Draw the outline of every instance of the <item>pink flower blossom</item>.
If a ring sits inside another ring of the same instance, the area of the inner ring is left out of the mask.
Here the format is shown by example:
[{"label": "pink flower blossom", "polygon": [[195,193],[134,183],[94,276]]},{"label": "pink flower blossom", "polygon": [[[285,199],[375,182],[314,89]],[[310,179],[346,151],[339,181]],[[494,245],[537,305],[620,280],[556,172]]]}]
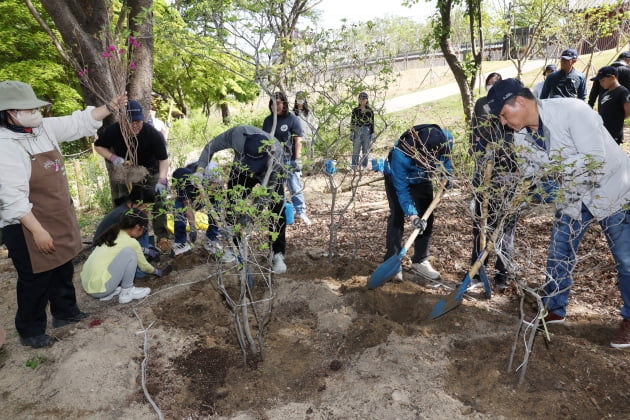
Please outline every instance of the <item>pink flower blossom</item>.
[{"label": "pink flower blossom", "polygon": [[129,65],[129,67],[131,70],[135,70],[136,68],[137,67],[135,62],[130,62]]},{"label": "pink flower blossom", "polygon": [[109,52],[105,51],[106,52],[102,52],[101,55],[102,57],[106,58],[110,58],[111,56],[111,54]]},{"label": "pink flower blossom", "polygon": [[108,48],[109,51],[116,51],[117,49],[118,48],[114,45],[110,45]]},{"label": "pink flower blossom", "polygon": [[117,51],[119,52],[118,53],[121,55],[125,54],[126,50],[125,49],[121,49]]},{"label": "pink flower blossom", "polygon": [[139,46],[140,45],[136,39],[135,37],[131,36],[129,38],[129,45],[134,48]]},{"label": "pink flower blossom", "polygon": [[83,70],[78,71],[78,73],[79,77],[83,77],[87,75],[88,71],[88,69],[86,68],[81,69]]}]

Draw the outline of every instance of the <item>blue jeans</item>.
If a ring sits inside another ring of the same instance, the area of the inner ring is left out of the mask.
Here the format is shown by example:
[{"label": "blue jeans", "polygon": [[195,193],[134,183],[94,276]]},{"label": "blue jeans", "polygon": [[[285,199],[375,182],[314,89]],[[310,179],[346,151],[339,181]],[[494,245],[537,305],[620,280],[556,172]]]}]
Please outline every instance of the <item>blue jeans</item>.
[{"label": "blue jeans", "polygon": [[[576,254],[581,240],[594,217],[586,207],[582,204],[581,220],[577,220],[558,212],[556,214],[551,236],[547,265],[547,282],[546,291],[548,295],[566,288],[568,290],[546,299],[548,303],[548,310],[564,317],[566,312],[572,280],[571,276],[576,263]],[[599,222],[606,237],[611,252],[615,260],[618,275],[619,287],[624,304],[621,310],[621,314],[624,319],[630,320],[630,211],[621,210]]]},{"label": "blue jeans", "polygon": [[290,161],[285,163],[290,167],[289,173],[287,179],[287,186],[289,190],[291,196],[291,200],[295,210],[295,214],[301,214],[305,212],[306,208],[304,196],[303,191],[303,187],[301,181],[301,172],[296,172],[294,169],[294,161]]},{"label": "blue jeans", "polygon": [[352,162],[352,166],[355,167],[359,164],[360,151],[363,157],[361,163],[362,167],[367,167],[368,163],[368,155],[370,150],[372,137],[369,126],[363,126],[354,128],[352,139],[353,143]]},{"label": "blue jeans", "polygon": [[[174,243],[186,243],[187,239],[187,234],[186,230],[187,222],[186,209],[183,200],[176,198],[174,204],[175,213],[174,218]],[[208,219],[209,225],[206,231],[206,238],[213,241],[217,240],[219,230],[211,215],[208,213]]]}]

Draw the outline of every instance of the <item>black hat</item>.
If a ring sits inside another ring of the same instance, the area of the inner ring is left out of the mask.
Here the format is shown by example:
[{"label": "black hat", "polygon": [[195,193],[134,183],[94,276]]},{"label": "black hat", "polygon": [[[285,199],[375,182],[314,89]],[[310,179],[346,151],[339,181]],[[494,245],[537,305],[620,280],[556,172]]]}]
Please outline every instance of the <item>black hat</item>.
[{"label": "black hat", "polygon": [[498,116],[506,102],[512,97],[514,96],[523,89],[523,85],[519,80],[512,78],[505,79],[494,84],[487,94],[488,103],[491,113]]},{"label": "black hat", "polygon": [[263,142],[269,139],[261,134],[251,134],[246,137],[245,141],[243,158],[242,159],[242,163],[248,167],[251,172],[258,174],[263,172],[267,169],[267,165],[269,158],[269,154],[264,146]]},{"label": "black hat", "polygon": [[618,73],[617,68],[613,66],[607,66],[600,68],[596,76],[590,79],[592,81],[598,81],[606,77],[613,76],[617,77]]},{"label": "black hat", "polygon": [[578,54],[577,50],[570,48],[565,50],[561,53],[561,58],[567,60],[571,60],[576,59],[578,58]]},{"label": "black hat", "polygon": [[630,51],[625,51],[627,52],[623,52],[618,56],[618,60],[630,60]]}]

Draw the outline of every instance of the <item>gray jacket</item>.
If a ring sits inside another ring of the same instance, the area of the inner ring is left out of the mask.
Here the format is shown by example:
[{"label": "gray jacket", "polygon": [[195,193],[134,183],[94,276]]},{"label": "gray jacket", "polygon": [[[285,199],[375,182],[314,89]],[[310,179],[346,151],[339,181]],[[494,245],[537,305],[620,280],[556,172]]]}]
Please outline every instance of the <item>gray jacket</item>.
[{"label": "gray jacket", "polygon": [[[234,150],[234,162],[241,162],[243,157],[245,141],[246,137],[253,134],[258,134],[266,136],[268,138],[272,138],[268,133],[256,127],[247,125],[240,125],[229,129],[217,136],[205,146],[197,163],[198,167],[205,168],[212,159],[213,156],[216,152],[230,148]],[[282,165],[282,147],[276,139],[272,147],[272,154],[277,165]]]},{"label": "gray jacket", "polygon": [[583,101],[570,98],[558,98],[556,99],[538,100],[538,112],[543,123],[545,151],[536,146],[533,137],[524,129],[515,134],[515,145],[525,159],[526,172],[543,171],[556,180],[564,198],[556,202],[557,209],[575,219],[580,219],[582,203],[586,206],[597,220],[601,220],[621,210],[630,200],[630,158],[615,142],[604,126],[601,117]]}]

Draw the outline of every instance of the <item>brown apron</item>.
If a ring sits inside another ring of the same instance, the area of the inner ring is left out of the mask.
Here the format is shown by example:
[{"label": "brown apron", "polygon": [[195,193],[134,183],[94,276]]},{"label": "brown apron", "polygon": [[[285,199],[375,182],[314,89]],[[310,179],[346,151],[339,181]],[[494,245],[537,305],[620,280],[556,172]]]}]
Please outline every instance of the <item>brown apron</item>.
[{"label": "brown apron", "polygon": [[33,273],[39,273],[59,267],[74,258],[82,249],[80,231],[68,186],[63,158],[56,148],[48,152],[31,155],[32,170],[29,185],[30,189],[29,200],[33,204],[32,212],[43,227],[51,236],[54,242],[55,252],[48,254],[41,253],[34,244],[33,236],[29,230],[22,226],[28,249]]}]

